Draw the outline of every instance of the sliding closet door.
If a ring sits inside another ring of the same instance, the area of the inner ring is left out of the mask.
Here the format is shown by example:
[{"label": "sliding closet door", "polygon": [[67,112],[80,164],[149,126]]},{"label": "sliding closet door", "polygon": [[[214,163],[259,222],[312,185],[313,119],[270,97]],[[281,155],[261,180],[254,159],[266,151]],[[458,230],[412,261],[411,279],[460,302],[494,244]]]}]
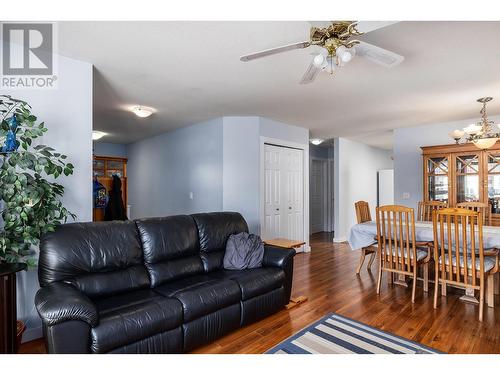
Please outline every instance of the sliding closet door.
[{"label": "sliding closet door", "polygon": [[303,151],[301,150],[265,144],[264,153],[264,227],[263,236],[265,239],[278,238],[284,238],[296,240],[304,240],[304,210],[303,205],[304,193],[303,188],[304,184],[303,167]]}]

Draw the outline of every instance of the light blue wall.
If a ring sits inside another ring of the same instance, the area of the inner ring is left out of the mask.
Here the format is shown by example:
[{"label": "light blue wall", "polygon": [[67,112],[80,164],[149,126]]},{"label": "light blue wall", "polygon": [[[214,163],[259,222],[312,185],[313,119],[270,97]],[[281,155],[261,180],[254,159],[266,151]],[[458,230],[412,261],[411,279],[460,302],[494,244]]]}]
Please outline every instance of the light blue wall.
[{"label": "light blue wall", "polygon": [[259,121],[259,117],[223,117],[223,210],[228,211],[236,211],[241,213],[248,223],[249,229],[252,233],[260,233],[259,204],[260,204],[259,197]]},{"label": "light blue wall", "polygon": [[126,145],[122,144],[111,143],[103,142],[93,142],[93,149],[94,155],[99,156],[123,157],[127,157],[126,150]]},{"label": "light blue wall", "polygon": [[[222,118],[212,120],[183,128],[127,145],[126,150],[128,158],[127,172],[128,180],[128,200],[131,207],[131,218],[163,216],[222,210],[222,155],[223,151],[222,138]],[[194,195],[193,199],[189,199],[191,191]]]},{"label": "light blue wall", "polygon": [[[434,124],[409,128],[400,128],[394,130],[394,154],[395,204],[399,204],[415,208],[416,210],[418,201],[423,200],[423,176],[422,153],[421,146],[427,146],[449,144],[454,142],[447,134],[456,129],[460,129],[479,120],[476,118],[458,121]],[[489,118],[497,123],[500,121],[500,115]],[[403,199],[403,193],[410,193],[410,199]]]}]

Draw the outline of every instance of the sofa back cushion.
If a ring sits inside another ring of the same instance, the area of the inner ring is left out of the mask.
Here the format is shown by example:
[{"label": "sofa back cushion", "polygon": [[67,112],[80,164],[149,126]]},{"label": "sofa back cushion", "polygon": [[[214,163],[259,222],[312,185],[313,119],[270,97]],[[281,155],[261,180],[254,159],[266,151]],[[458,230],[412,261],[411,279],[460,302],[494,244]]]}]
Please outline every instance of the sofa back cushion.
[{"label": "sofa back cushion", "polygon": [[143,263],[143,254],[135,223],[131,221],[117,221],[113,222],[75,223],[61,225],[57,227],[55,232],[48,233],[42,237],[40,245],[39,272],[39,282],[42,287],[52,282],[61,281],[69,282],[90,297],[106,296],[124,291],[142,288],[149,286],[149,279]]},{"label": "sofa back cushion", "polygon": [[144,254],[144,261],[150,277],[152,287],[155,287],[163,283],[204,272],[203,265],[200,257],[199,250],[198,231],[192,216],[182,215],[168,217],[141,219],[136,221],[142,243]]},{"label": "sofa back cushion", "polygon": [[222,268],[224,255],[227,241],[230,235],[243,232],[248,232],[248,226],[241,214],[234,212],[216,212],[214,213],[205,213],[192,215],[197,227],[200,246],[200,253],[205,272],[211,272]]}]

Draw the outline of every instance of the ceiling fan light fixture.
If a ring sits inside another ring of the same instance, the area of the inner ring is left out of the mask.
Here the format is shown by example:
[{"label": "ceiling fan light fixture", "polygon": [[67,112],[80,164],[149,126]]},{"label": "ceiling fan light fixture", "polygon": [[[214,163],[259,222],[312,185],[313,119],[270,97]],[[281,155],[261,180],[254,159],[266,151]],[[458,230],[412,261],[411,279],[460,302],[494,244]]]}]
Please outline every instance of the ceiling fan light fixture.
[{"label": "ceiling fan light fixture", "polygon": [[136,105],[138,106],[133,106],[132,109],[131,109],[134,114],[139,117],[144,118],[148,117],[154,113],[155,111],[153,108],[144,106]]},{"label": "ceiling fan light fixture", "polygon": [[315,138],[316,139],[311,139],[310,142],[314,145],[316,146],[321,144],[321,142],[322,144],[324,140],[323,139]]},{"label": "ceiling fan light fixture", "polygon": [[319,68],[323,68],[326,63],[327,63],[326,58],[323,54],[319,54],[314,57],[313,62],[314,65]]}]

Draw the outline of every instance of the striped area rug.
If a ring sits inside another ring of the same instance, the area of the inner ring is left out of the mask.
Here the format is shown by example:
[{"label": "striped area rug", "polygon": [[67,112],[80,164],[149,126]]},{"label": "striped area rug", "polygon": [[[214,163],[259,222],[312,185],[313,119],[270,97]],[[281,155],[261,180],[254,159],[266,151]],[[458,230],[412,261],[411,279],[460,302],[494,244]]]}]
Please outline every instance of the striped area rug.
[{"label": "striped area rug", "polygon": [[269,350],[266,354],[420,354],[441,353],[436,350],[417,343],[347,318],[337,314],[332,314],[326,316]]}]

